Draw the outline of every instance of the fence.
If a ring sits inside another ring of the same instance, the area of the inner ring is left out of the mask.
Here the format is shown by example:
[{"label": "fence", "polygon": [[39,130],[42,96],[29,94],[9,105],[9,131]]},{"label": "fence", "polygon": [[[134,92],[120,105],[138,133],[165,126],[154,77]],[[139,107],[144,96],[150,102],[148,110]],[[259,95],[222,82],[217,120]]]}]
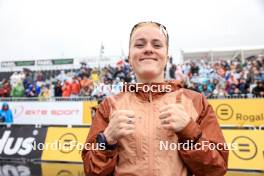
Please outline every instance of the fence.
[{"label": "fence", "polygon": [[[31,97],[0,97],[0,102],[4,102],[4,101],[8,102],[13,101],[49,101],[47,102],[54,101],[99,101],[99,102],[105,97],[96,98],[98,97],[88,96],[86,97],[51,97],[47,98]],[[213,96],[206,98],[209,99],[246,99],[250,99],[248,98],[255,99],[259,99],[264,98],[264,96],[253,96],[253,94],[238,94],[240,95],[226,96]]]}]

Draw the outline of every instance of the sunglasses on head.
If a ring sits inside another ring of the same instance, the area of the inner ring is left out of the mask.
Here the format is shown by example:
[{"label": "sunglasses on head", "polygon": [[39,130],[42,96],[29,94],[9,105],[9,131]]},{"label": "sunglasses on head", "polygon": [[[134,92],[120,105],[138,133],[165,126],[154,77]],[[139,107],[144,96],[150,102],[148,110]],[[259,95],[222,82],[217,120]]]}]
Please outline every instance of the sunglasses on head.
[{"label": "sunglasses on head", "polygon": [[159,23],[151,21],[148,21],[144,22],[140,22],[134,25],[132,29],[130,35],[130,39],[135,29],[140,26],[146,24],[153,24],[159,27],[160,29],[168,40],[168,35],[167,30],[165,26]]}]

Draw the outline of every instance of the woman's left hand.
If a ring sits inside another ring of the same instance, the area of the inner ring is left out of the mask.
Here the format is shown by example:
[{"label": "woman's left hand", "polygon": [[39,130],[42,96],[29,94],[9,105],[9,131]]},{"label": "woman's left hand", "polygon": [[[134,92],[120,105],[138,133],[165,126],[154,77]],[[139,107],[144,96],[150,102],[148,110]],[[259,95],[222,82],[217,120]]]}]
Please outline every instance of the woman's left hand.
[{"label": "woman's left hand", "polygon": [[191,119],[186,112],[182,104],[180,103],[176,103],[178,104],[172,104],[166,105],[160,108],[160,113],[159,117],[161,120],[161,124],[164,129],[173,130],[176,132],[178,132],[182,130],[183,128],[187,126]]}]

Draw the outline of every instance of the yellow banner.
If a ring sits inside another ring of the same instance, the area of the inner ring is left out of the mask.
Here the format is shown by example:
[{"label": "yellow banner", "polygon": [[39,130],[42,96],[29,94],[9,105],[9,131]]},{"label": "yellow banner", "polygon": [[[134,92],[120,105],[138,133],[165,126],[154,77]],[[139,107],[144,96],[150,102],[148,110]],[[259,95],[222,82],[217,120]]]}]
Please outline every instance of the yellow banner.
[{"label": "yellow banner", "polygon": [[223,131],[227,143],[230,146],[235,146],[229,151],[229,155],[228,168],[231,169],[235,169],[256,170],[264,170],[264,139],[263,141],[264,134],[264,130],[245,130],[228,129],[224,130]]},{"label": "yellow banner", "polygon": [[211,105],[212,105],[215,112],[217,116],[219,124],[221,125],[225,125],[244,126],[242,125],[251,126],[262,126],[262,124],[264,128],[264,99],[219,99],[215,100],[208,100]]},{"label": "yellow banner", "polygon": [[[89,128],[77,128],[55,127],[49,127],[47,133],[45,143],[45,145],[40,147],[43,147],[42,160],[51,161],[65,161],[78,162],[82,162],[81,155],[81,151],[84,146],[85,141],[87,136],[89,132]],[[40,146],[35,146],[38,147]]]},{"label": "yellow banner", "polygon": [[[65,176],[84,176],[84,171],[83,164],[77,164],[69,163],[71,164],[59,163],[41,163],[42,175],[43,176]],[[226,175],[224,176],[264,176],[264,173],[248,172],[244,172],[228,171]]]},{"label": "yellow banner", "polygon": [[[67,163],[68,164],[62,163],[41,163],[42,175],[43,176],[80,176],[84,176],[84,171],[83,164],[79,164]],[[226,175],[224,176],[264,176],[264,173],[244,172],[242,172],[228,171]]]},{"label": "yellow banner", "polygon": [[227,172],[228,173],[224,176],[264,176],[264,173],[249,172],[245,171],[246,172],[238,172],[231,171]]},{"label": "yellow banner", "polygon": [[94,108],[96,108],[98,105],[97,101],[86,101],[88,102],[83,102],[83,124],[88,124],[88,125],[92,123],[92,114],[95,113]]},{"label": "yellow banner", "polygon": [[54,163],[42,163],[41,166],[42,172],[42,176],[84,176],[84,173],[83,164],[72,164]]},{"label": "yellow banner", "polygon": [[[64,176],[84,176],[84,171],[83,164],[75,164],[69,163],[71,164],[59,163],[41,163],[42,172],[42,176]],[[228,171],[226,175],[224,176],[264,176],[264,173],[245,172],[242,172]]]},{"label": "yellow banner", "polygon": [[[228,169],[254,170],[264,170],[264,130],[225,129],[222,130],[228,146],[232,146],[229,153]],[[81,150],[84,146],[85,141],[87,136],[89,132],[89,128],[79,128],[53,127],[49,127],[48,129],[43,152],[41,160],[48,161],[59,161],[78,162],[82,162],[81,155]],[[230,176],[234,173],[229,173]]]}]

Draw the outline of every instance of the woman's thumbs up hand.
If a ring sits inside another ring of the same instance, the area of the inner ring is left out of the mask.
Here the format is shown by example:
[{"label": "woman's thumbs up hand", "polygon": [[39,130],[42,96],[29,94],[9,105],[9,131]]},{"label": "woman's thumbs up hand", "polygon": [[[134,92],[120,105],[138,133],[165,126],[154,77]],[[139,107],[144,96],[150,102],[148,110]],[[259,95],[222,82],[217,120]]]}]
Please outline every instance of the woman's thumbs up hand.
[{"label": "woman's thumbs up hand", "polygon": [[131,134],[134,132],[135,128],[135,115],[134,111],[128,110],[118,110],[117,108],[117,104],[114,98],[113,97],[109,97],[110,103],[112,105],[111,110],[110,117],[110,121],[104,132],[104,134],[109,145],[110,144],[116,144],[118,139]]}]

